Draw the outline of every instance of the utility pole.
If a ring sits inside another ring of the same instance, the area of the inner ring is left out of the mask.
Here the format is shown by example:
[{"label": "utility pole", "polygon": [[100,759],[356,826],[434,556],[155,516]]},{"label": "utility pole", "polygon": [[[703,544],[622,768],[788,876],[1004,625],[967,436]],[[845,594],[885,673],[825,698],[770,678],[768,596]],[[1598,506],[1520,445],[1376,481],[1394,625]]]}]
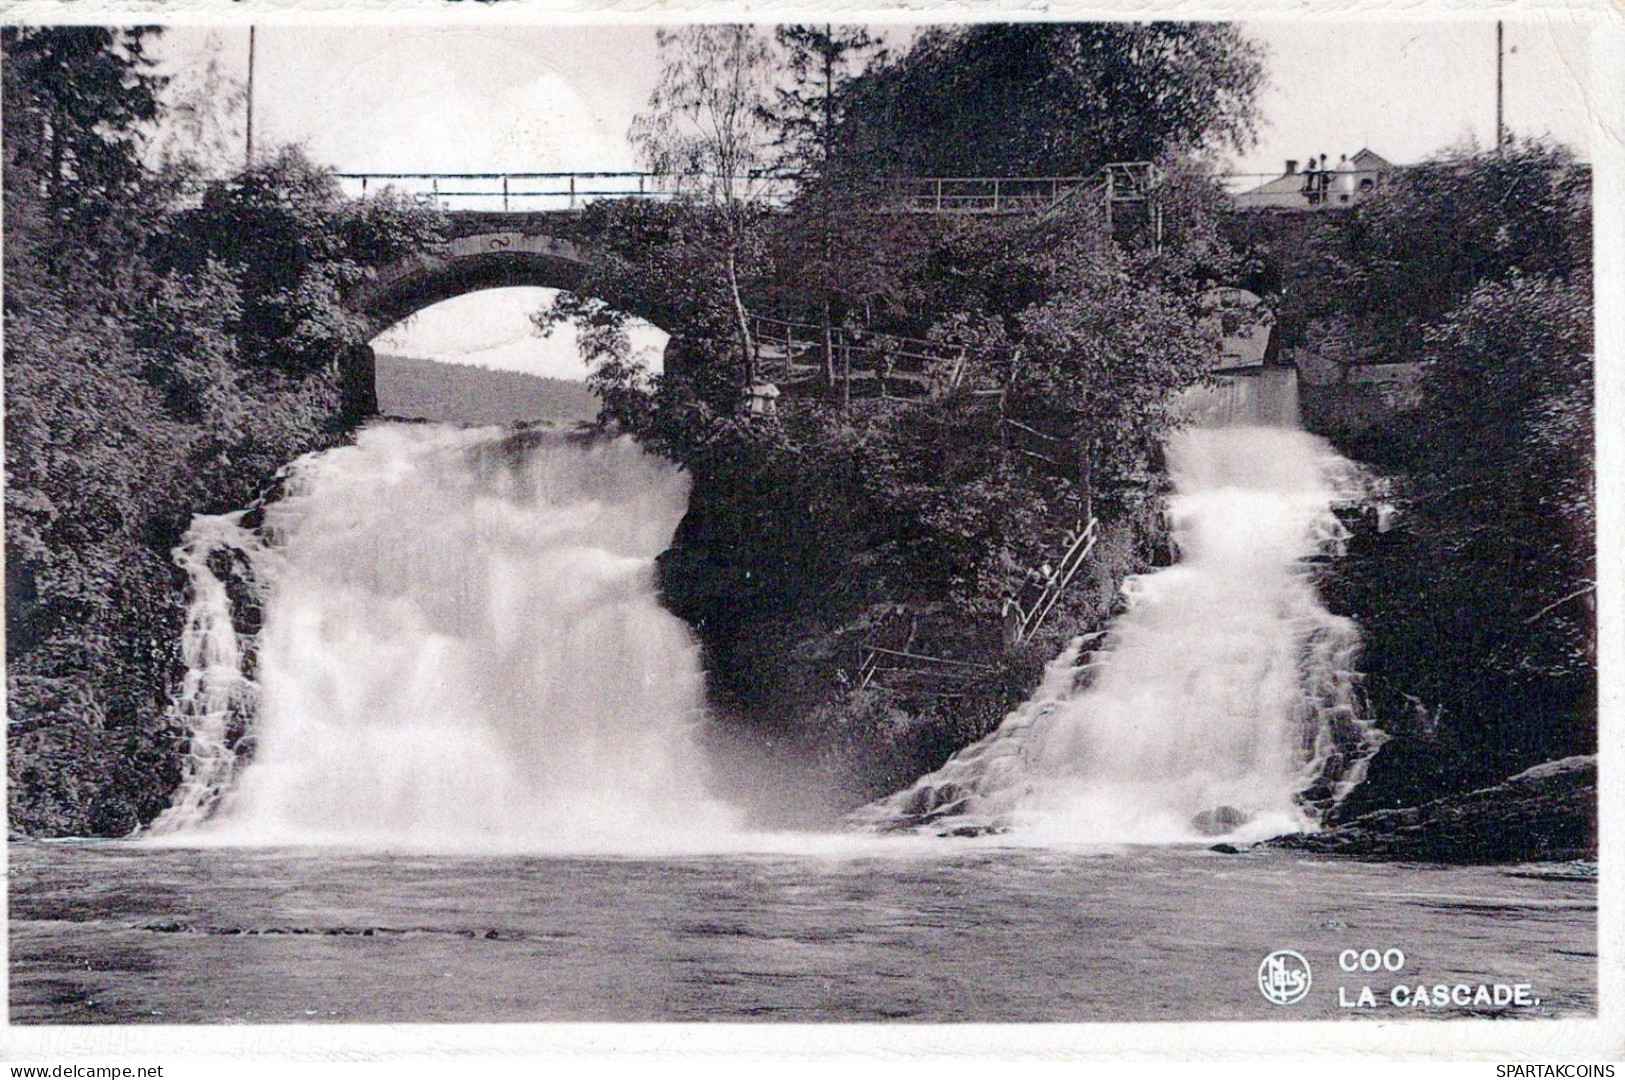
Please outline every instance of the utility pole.
[{"label": "utility pole", "polygon": [[256,29],[250,25],[249,32],[248,64],[246,98],[246,128],[245,167],[252,168],[254,161],[254,89]]},{"label": "utility pole", "polygon": [[1504,86],[1503,21],[1496,20],[1496,44],[1497,48],[1496,67],[1496,146],[1498,155],[1503,155],[1506,139],[1504,120]]},{"label": "utility pole", "polygon": [[[821,314],[825,361],[833,382],[835,371],[832,319],[832,299],[834,267],[833,200],[832,175],[834,116],[834,80],[836,49],[833,24],[825,24],[822,44],[823,78],[822,122],[820,133],[820,199],[822,260],[820,288],[822,293]],[[843,416],[850,413],[850,356],[848,351],[842,377]]]}]

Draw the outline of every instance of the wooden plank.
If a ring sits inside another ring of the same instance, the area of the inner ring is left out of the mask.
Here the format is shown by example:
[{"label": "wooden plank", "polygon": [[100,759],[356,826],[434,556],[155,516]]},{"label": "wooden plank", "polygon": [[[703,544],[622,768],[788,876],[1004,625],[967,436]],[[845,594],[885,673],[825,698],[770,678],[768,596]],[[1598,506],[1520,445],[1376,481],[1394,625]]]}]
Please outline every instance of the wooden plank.
[{"label": "wooden plank", "polygon": [[868,645],[865,648],[872,652],[954,666],[973,668],[985,671],[992,671],[996,669],[988,665],[930,656],[904,651],[886,649],[878,646]]}]

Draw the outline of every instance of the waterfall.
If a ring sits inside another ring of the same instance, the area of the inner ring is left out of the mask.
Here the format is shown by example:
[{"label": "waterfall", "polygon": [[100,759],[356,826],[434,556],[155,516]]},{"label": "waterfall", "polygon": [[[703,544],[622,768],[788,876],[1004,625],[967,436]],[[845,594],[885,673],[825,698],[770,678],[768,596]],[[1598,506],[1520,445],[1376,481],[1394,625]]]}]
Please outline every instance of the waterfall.
[{"label": "waterfall", "polygon": [[[173,558],[188,575],[193,594],[181,640],[181,654],[187,670],[172,709],[172,718],[190,734],[183,781],[170,806],[152,823],[151,832],[161,834],[183,831],[208,818],[235,777],[240,754],[246,755],[250,742],[244,741],[259,701],[259,687],[252,675],[252,637],[245,643],[234,626],[232,602],[225,583],[210,564],[211,557],[224,556],[245,574],[252,575],[255,567],[266,567],[273,558],[256,534],[242,525],[245,510],[229,514],[196,517]],[[257,588],[258,580],[249,576],[250,588]]]},{"label": "waterfall", "polygon": [[1307,562],[1338,553],[1347,536],[1332,507],[1360,497],[1360,473],[1323,441],[1289,426],[1259,426],[1259,418],[1296,420],[1290,378],[1268,384],[1225,385],[1193,393],[1185,405],[1204,425],[1178,430],[1167,442],[1167,457],[1174,488],[1169,517],[1179,559],[1173,566],[1125,581],[1126,609],[1098,642],[1076,641],[1050,666],[1038,691],[990,734],[908,789],[857,813],[856,823],[888,829],[928,828],[943,832],[1016,831],[1041,841],[1168,842],[1222,835],[1253,838],[1313,827],[1319,814],[1357,784],[1381,737],[1361,720],[1356,708],[1357,628],[1321,605]]},{"label": "waterfall", "polygon": [[[192,735],[185,777],[173,806],[153,825],[153,834],[246,843],[332,842],[484,849],[567,849],[679,844],[732,829],[732,814],[708,797],[696,730],[703,718],[702,676],[693,636],[658,601],[653,569],[687,506],[687,476],[623,440],[584,442],[556,434],[384,423],[362,431],[354,445],[300,459],[256,530],[244,527],[242,514],[198,518],[175,557],[190,574],[192,598],[182,649],[189,668],[174,709]],[[222,573],[228,560],[263,606],[258,632],[238,634]]]}]

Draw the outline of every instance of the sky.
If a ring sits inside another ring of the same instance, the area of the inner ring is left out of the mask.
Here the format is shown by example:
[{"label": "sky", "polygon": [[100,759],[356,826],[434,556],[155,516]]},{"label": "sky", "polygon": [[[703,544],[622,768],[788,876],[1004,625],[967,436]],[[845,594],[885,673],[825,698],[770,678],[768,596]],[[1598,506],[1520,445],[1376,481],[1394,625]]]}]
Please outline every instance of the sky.
[{"label": "sky", "polygon": [[[1327,153],[1331,161],[1366,147],[1397,163],[1415,163],[1447,147],[1495,145],[1495,24],[1487,20],[1405,23],[1272,21],[1244,23],[1247,34],[1268,47],[1268,85],[1259,99],[1263,118],[1257,147],[1234,160],[1235,171],[1281,173],[1285,159]],[[1586,29],[1568,17],[1504,22],[1504,115],[1508,129],[1520,136],[1550,136],[1587,157],[1590,118],[1594,110]]]},{"label": "sky", "polygon": [[[639,167],[625,135],[657,79],[658,56],[653,25],[395,27],[265,25],[256,32],[255,114],[256,144],[303,143],[313,158],[343,171],[614,171]],[[1256,146],[1230,160],[1236,172],[1279,175],[1286,159],[1326,153],[1331,161],[1366,146],[1398,164],[1417,161],[1450,147],[1494,145],[1496,33],[1492,19],[1375,22],[1300,18],[1243,22],[1244,31],[1267,48],[1268,83],[1259,99],[1262,121]],[[548,299],[545,290],[494,290],[462,297],[426,310],[375,343],[381,350],[578,379],[586,374],[567,332],[542,340],[528,319]],[[1560,10],[1544,19],[1508,19],[1505,31],[1505,117],[1513,133],[1552,137],[1588,157],[1589,125],[1599,88],[1591,77],[1586,26]],[[222,28],[176,27],[166,33],[162,52],[173,71],[193,70],[213,51],[228,76],[246,74],[247,28],[239,24]],[[650,327],[635,342],[656,365],[664,336]]]}]

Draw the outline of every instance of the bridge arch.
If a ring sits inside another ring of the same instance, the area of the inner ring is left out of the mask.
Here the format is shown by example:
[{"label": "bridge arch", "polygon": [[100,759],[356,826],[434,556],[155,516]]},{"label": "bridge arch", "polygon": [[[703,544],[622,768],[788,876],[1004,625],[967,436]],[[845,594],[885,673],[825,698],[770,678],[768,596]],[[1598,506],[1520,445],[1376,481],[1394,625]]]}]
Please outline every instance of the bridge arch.
[{"label": "bridge arch", "polygon": [[599,257],[589,248],[574,241],[547,234],[513,230],[484,232],[457,238],[430,252],[387,266],[355,293],[351,304],[364,319],[369,340],[422,309],[460,295],[493,288],[532,286],[566,290],[575,289]]},{"label": "bridge arch", "polygon": [[[443,301],[484,290],[517,287],[575,290],[602,257],[592,246],[525,223],[519,228],[476,228],[431,250],[387,266],[351,294],[348,306],[362,318],[368,342],[409,317]],[[352,350],[340,360],[346,414],[358,419],[377,413],[376,356],[370,344]],[[658,313],[631,307],[626,312],[658,326],[661,320]],[[465,229],[472,223],[458,222]]]}]

